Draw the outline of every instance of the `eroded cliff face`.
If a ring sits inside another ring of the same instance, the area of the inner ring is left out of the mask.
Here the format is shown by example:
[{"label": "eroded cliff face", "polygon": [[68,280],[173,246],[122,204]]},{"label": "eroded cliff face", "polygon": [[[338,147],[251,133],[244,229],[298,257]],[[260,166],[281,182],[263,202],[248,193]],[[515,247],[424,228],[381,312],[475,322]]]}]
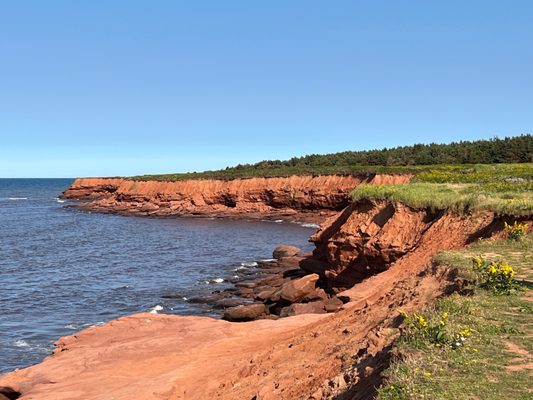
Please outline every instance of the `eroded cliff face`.
[{"label": "eroded cliff face", "polygon": [[[316,246],[312,258],[323,263],[323,272],[333,287],[348,288],[369,277],[387,270],[407,256],[418,254],[420,264],[426,262],[437,251],[453,247],[459,247],[479,238],[489,236],[503,227],[502,220],[490,212],[480,212],[473,215],[461,215],[427,209],[415,209],[399,203],[363,200],[353,203],[338,214],[328,219],[310,239]],[[430,245],[425,257],[421,257],[421,250]]]},{"label": "eroded cliff face", "polygon": [[238,179],[228,181],[218,180],[190,180],[170,182],[152,181],[136,181],[119,178],[78,178],[63,194],[64,198],[84,201],[82,207],[98,211],[137,215],[170,216],[206,216],[229,217],[302,219],[317,218],[322,219],[347,206],[350,202],[349,194],[358,185],[364,182],[372,184],[397,183],[407,183],[412,177],[408,175],[390,175],[346,176],[330,175],[328,176],[294,176],[283,178],[260,178]]},{"label": "eroded cliff face", "polygon": [[501,234],[502,219],[489,212],[461,215],[412,209],[400,204],[360,202],[351,205],[326,223],[312,238],[317,246],[313,260],[324,267],[322,271],[331,281],[356,274],[355,285],[338,293],[347,303],[335,314],[307,314],[282,319],[234,323],[203,317],[184,317],[165,315],[141,314],[119,319],[58,340],[56,353],[40,364],[4,375],[0,379],[0,388],[6,386],[21,394],[20,399],[117,399],[136,398],[166,400],[209,398],[226,399],[370,399],[380,381],[380,372],[387,365],[390,346],[397,334],[398,310],[408,311],[423,307],[462,284],[451,269],[431,265],[431,257],[438,251],[462,246],[476,239]]}]

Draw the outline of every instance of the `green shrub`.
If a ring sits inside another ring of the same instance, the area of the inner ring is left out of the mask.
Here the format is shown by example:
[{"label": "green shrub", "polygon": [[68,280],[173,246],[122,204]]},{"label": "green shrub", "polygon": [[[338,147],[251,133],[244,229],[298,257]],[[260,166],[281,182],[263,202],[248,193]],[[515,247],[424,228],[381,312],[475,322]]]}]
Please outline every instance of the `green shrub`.
[{"label": "green shrub", "polygon": [[513,225],[510,225],[506,222],[504,222],[504,227],[507,232],[508,239],[516,241],[520,240],[526,235],[528,228],[528,224],[526,223],[518,223],[516,220]]},{"label": "green shrub", "polygon": [[497,295],[507,295],[516,294],[522,288],[514,278],[515,274],[514,268],[504,261],[494,261],[490,262],[486,260],[481,256],[475,256],[472,261],[474,270],[477,272],[480,279],[480,286],[492,292]]},{"label": "green shrub", "polygon": [[467,339],[472,334],[472,330],[467,328],[456,332],[451,332],[447,325],[449,315],[446,311],[439,315],[434,313],[427,316],[422,314],[414,313],[410,315],[404,312],[400,312],[404,319],[403,338],[405,341],[423,346],[428,344],[443,348],[448,347],[454,349],[461,347]]}]

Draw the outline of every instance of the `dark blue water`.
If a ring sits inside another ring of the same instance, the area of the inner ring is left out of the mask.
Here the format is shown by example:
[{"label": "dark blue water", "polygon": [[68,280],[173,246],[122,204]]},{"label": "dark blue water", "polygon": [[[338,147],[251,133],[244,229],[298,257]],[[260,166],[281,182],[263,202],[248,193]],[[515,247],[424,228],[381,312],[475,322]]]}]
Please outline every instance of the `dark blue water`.
[{"label": "dark blue water", "polygon": [[[94,324],[98,324],[122,315],[162,308],[159,312],[182,314],[209,314],[211,310],[188,303],[184,298],[209,293],[217,287],[224,288],[227,283],[215,283],[214,279],[232,277],[246,272],[240,264],[271,257],[273,248],[281,242],[309,248],[307,241],[313,229],[287,223],[196,219],[164,219],[131,217],[83,212],[69,206],[68,202],[61,202],[56,198],[73,181],[69,179],[14,180],[0,179],[0,305],[0,372],[26,366],[40,361],[54,349],[52,343],[58,338]],[[177,299],[163,299],[164,294],[177,294]]]}]

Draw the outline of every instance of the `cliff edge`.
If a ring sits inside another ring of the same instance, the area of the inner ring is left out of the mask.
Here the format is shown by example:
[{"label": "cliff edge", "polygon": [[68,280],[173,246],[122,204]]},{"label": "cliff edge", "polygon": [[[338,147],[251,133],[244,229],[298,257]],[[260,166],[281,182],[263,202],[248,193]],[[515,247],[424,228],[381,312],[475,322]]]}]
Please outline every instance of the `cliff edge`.
[{"label": "cliff edge", "polygon": [[61,196],[66,199],[79,200],[81,208],[94,211],[134,215],[157,216],[190,216],[298,220],[302,221],[319,222],[350,204],[350,192],[361,183],[380,184],[400,184],[409,182],[412,175],[383,175],[369,174],[360,176],[342,175],[308,176],[297,176],[274,178],[254,178],[227,180],[199,179],[167,182],[163,181],[140,181],[123,178],[78,178]]}]

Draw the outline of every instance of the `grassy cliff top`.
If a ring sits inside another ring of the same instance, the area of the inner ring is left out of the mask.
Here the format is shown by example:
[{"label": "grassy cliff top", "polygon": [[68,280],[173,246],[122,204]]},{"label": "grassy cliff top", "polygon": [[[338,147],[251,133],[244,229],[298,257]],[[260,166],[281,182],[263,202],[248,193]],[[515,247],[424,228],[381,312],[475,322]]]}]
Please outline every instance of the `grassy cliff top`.
[{"label": "grassy cliff top", "polygon": [[410,184],[402,185],[371,185],[363,184],[354,189],[351,196],[355,200],[366,199],[385,200],[402,203],[415,208],[429,208],[435,210],[448,210],[459,212],[481,210],[490,210],[499,214],[528,215],[533,215],[533,164],[529,163],[519,164],[463,165],[448,165],[425,167],[418,170]]},{"label": "grassy cliff top", "polygon": [[[256,177],[284,177],[294,175],[362,175],[376,173],[403,174],[415,174],[430,173],[435,170],[442,170],[442,173],[473,169],[482,164],[517,164],[533,162],[533,135],[528,134],[519,136],[498,139],[456,142],[447,144],[418,144],[387,149],[362,151],[348,151],[323,155],[313,154],[301,157],[294,157],[288,160],[267,160],[252,164],[239,165],[215,171],[134,176],[133,180],[157,180],[170,181],[192,179],[219,179],[226,180]],[[519,171],[516,165],[513,169]],[[483,171],[489,171],[487,166]]]}]

